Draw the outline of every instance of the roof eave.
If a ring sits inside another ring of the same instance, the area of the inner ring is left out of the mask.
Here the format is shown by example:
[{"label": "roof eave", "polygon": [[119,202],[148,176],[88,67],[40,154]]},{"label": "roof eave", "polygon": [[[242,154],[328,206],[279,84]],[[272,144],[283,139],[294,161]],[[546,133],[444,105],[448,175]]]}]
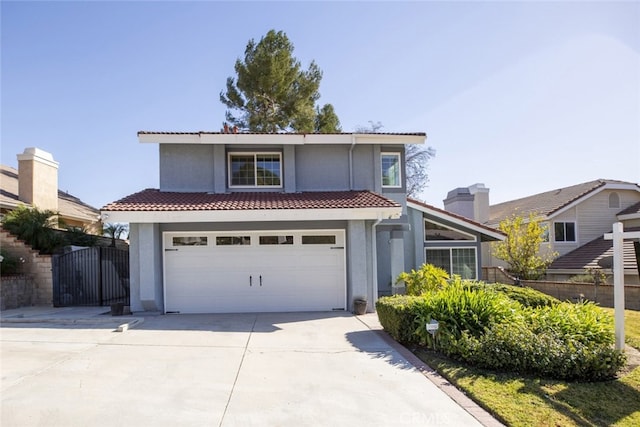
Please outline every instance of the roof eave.
[{"label": "roof eave", "polygon": [[119,211],[102,210],[102,218],[105,222],[130,223],[176,223],[229,222],[246,222],[309,221],[352,220],[367,220],[390,219],[401,217],[403,207],[341,208],[315,209],[266,209],[244,210],[197,210],[175,211]]},{"label": "roof eave", "polygon": [[439,210],[429,208],[429,207],[407,199],[407,206],[428,214],[441,218],[460,226],[480,233],[496,241],[503,241],[506,239],[506,235],[497,230],[493,230],[471,221],[462,219],[455,216],[444,213]]},{"label": "roof eave", "polygon": [[317,134],[313,133],[307,134],[300,134],[294,133],[288,134],[230,133],[218,133],[198,132],[188,133],[138,132],[138,139],[140,143],[177,144],[230,144],[237,145],[260,144],[302,145],[345,144],[389,144],[393,145],[416,144],[424,144],[426,140],[426,134],[422,133],[406,134],[371,134],[367,133]]}]

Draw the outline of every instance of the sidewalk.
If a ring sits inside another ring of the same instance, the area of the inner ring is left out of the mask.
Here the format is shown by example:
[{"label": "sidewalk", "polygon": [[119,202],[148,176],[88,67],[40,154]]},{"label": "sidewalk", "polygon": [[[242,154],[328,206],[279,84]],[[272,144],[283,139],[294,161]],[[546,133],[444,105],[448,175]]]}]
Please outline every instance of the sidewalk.
[{"label": "sidewalk", "polygon": [[145,318],[131,315],[113,316],[112,317],[110,307],[61,307],[39,306],[31,306],[14,309],[4,310],[0,312],[0,323],[4,324],[35,323],[74,324],[94,324],[113,325],[118,332],[123,332],[143,322]]}]

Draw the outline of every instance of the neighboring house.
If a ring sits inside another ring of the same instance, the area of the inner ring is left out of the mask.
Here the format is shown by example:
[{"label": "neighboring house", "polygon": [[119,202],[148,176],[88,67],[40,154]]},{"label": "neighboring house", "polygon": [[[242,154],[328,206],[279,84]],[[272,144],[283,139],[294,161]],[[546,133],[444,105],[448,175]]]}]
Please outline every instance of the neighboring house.
[{"label": "neighboring house", "polygon": [[[586,268],[607,264],[607,257],[612,256],[612,242],[603,240],[603,235],[612,231],[612,224],[619,221],[623,223],[625,228],[640,227],[640,186],[635,183],[602,179],[558,189],[511,201],[489,206],[488,199],[489,190],[481,184],[453,190],[444,201],[445,209],[474,219],[495,229],[503,219],[515,214],[527,218],[532,212],[548,229],[548,244],[551,251],[556,251],[559,255],[547,271],[547,278],[553,280],[564,280],[574,275],[583,274]],[[629,284],[639,283],[637,262],[633,242],[625,242],[625,282]],[[496,265],[496,261],[485,256],[486,266]],[[489,253],[486,247],[482,252]]]},{"label": "neighboring house", "polygon": [[379,294],[390,293],[391,280],[413,263],[405,259],[405,239],[410,230],[404,180],[404,144],[424,144],[425,133],[381,134],[277,134],[198,132],[138,132],[140,143],[157,143],[159,147],[159,189],[147,189],[109,204],[102,209],[103,220],[130,223],[131,309],[183,313],[352,310],[355,297],[367,297],[370,312]]},{"label": "neighboring house", "polygon": [[52,154],[37,148],[26,148],[23,153],[18,155],[18,169],[0,164],[0,213],[4,215],[21,204],[36,207],[43,210],[51,210],[59,213],[59,219],[68,226],[85,228],[89,232],[100,235],[102,234],[102,227],[99,210],[83,202],[79,199],[65,192],[58,190],[58,171],[59,163],[54,160]]}]

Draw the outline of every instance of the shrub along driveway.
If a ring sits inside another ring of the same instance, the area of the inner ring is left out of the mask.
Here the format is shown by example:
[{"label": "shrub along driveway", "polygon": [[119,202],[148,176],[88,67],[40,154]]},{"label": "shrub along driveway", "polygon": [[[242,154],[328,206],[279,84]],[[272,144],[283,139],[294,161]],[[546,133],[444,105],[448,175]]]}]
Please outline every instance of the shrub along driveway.
[{"label": "shrub along driveway", "polygon": [[391,346],[356,317],[338,313],[278,313],[237,315],[188,315],[147,317],[142,324],[123,333],[114,332],[112,324],[2,323],[2,402],[0,425],[35,425],[95,426],[144,425],[282,426],[293,425],[481,425],[474,418],[413,367]]}]

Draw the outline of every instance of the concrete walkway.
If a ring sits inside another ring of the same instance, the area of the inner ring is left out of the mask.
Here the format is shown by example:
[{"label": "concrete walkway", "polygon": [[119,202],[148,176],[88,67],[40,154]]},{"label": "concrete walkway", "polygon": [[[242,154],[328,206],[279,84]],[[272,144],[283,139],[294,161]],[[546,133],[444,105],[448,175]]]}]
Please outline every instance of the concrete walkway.
[{"label": "concrete walkway", "polygon": [[[375,313],[358,317],[345,313],[270,313],[258,314],[135,316],[110,317],[105,308],[52,309],[29,308],[21,311],[8,310],[2,313],[1,383],[1,425],[127,426],[134,425],[291,426],[358,425],[377,426],[416,425],[471,426],[499,424],[480,408],[456,395],[456,390],[380,331]],[[117,334],[115,329],[130,322],[134,327]]]}]

